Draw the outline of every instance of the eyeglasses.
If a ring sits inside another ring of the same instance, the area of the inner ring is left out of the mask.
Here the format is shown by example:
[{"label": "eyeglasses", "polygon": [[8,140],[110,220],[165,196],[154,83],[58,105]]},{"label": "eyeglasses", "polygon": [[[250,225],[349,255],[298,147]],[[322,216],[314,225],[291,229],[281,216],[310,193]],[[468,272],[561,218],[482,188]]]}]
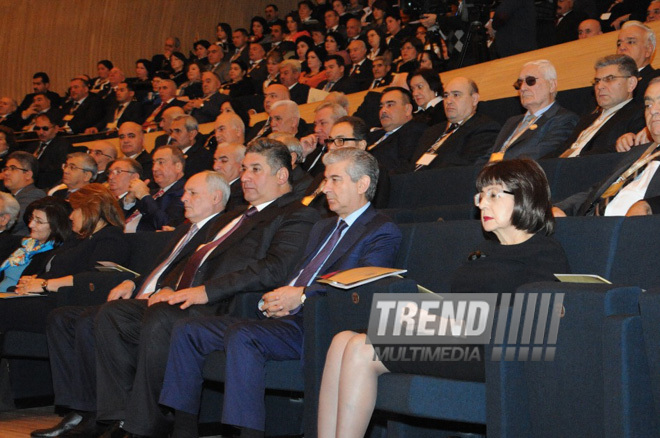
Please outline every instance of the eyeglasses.
[{"label": "eyeglasses", "polygon": [[113,169],[108,172],[110,176],[111,175],[117,176],[120,175],[122,173],[134,174],[137,172],[118,169]]},{"label": "eyeglasses", "polygon": [[356,138],[345,138],[337,137],[335,138],[329,138],[325,140],[326,147],[328,145],[329,145],[333,143],[338,147],[343,147],[344,143],[348,141],[360,141],[360,139]]},{"label": "eyeglasses", "polygon": [[34,222],[39,225],[44,225],[49,223],[46,221],[44,221],[34,216],[30,216],[28,223],[33,222]]},{"label": "eyeglasses", "polygon": [[39,131],[44,130],[42,131],[47,131],[51,129],[51,127],[45,126],[34,126],[33,131]]},{"label": "eyeglasses", "polygon": [[6,172],[10,171],[15,172],[13,171],[19,170],[25,172],[29,171],[29,169],[21,168],[17,167],[13,165],[12,165],[2,168],[2,172]]},{"label": "eyeglasses", "polygon": [[115,159],[113,157],[109,155],[104,153],[100,150],[88,150],[88,154],[98,156],[104,156],[111,159]]},{"label": "eyeglasses", "polygon": [[497,191],[491,189],[485,192],[486,193],[482,192],[475,194],[474,199],[475,206],[479,207],[482,200],[488,200],[489,202],[493,202],[500,199],[504,193],[505,194],[514,195],[514,193],[510,191],[505,190],[501,190]]},{"label": "eyeglasses", "polygon": [[73,171],[80,170],[88,172],[92,172],[92,170],[79,167],[73,164],[65,163],[63,164],[62,165],[62,169],[65,170],[69,169],[69,170]]},{"label": "eyeglasses", "polygon": [[514,82],[513,86],[516,91],[520,90],[523,83],[523,82],[527,84],[527,85],[531,87],[535,85],[536,85],[538,78],[532,76],[528,76],[523,79],[518,79]]},{"label": "eyeglasses", "polygon": [[609,75],[601,78],[596,78],[592,81],[592,85],[596,86],[597,85],[602,81],[603,83],[608,84],[612,82],[616,79],[623,78],[629,78],[632,76],[630,75],[623,76],[615,75]]}]

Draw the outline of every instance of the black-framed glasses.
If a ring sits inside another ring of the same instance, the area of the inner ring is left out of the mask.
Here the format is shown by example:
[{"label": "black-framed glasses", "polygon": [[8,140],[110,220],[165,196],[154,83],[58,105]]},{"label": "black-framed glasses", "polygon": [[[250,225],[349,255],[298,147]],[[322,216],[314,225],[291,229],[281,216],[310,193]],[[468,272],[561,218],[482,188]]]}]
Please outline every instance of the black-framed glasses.
[{"label": "black-framed glasses", "polygon": [[111,159],[113,159],[115,158],[111,156],[102,152],[101,150],[88,150],[88,154],[96,156],[104,156]]},{"label": "black-framed glasses", "polygon": [[29,169],[21,168],[13,165],[9,165],[2,168],[2,172],[6,172],[10,171],[15,172],[13,171],[19,170],[25,172],[29,171]]},{"label": "black-framed glasses", "polygon": [[325,140],[326,147],[328,145],[329,145],[333,143],[338,147],[343,147],[344,143],[348,141],[360,141],[360,139],[356,138],[345,138],[337,137],[335,138],[329,138]]},{"label": "black-framed glasses", "polygon": [[81,167],[76,166],[75,164],[65,163],[63,164],[62,165],[62,169],[65,170],[69,169],[69,170],[73,171],[80,170],[88,172],[94,172],[90,169],[86,169]]},{"label": "black-framed glasses", "polygon": [[134,174],[137,172],[120,169],[112,169],[108,172],[110,176],[111,175],[117,176],[121,174],[121,173]]},{"label": "black-framed glasses", "polygon": [[492,189],[485,192],[482,192],[475,194],[474,199],[475,206],[478,207],[483,200],[488,200],[490,203],[501,198],[503,194],[515,195],[512,191],[504,190],[492,190]]},{"label": "black-framed glasses", "polygon": [[532,76],[528,76],[523,79],[518,79],[514,82],[513,86],[516,91],[520,90],[524,81],[529,87],[536,85],[538,78]]},{"label": "black-framed glasses", "polygon": [[44,130],[42,131],[47,131],[51,129],[51,127],[47,126],[37,126],[35,125],[33,129],[33,131],[39,131]]},{"label": "black-framed glasses", "polygon": [[602,81],[603,83],[608,84],[619,78],[627,78],[625,79],[632,77],[631,75],[609,75],[599,78],[597,77],[592,81],[592,85],[596,86],[597,85]]}]

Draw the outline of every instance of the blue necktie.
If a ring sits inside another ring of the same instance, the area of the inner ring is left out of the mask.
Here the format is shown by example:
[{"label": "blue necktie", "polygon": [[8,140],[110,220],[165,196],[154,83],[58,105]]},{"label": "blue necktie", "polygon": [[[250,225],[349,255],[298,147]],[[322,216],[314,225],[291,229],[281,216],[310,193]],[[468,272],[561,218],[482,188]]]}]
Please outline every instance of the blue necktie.
[{"label": "blue necktie", "polygon": [[313,279],[315,274],[316,274],[326,261],[334,249],[342,234],[342,233],[348,226],[345,221],[340,219],[338,224],[330,237],[325,244],[311,261],[303,268],[293,286],[308,286]]}]

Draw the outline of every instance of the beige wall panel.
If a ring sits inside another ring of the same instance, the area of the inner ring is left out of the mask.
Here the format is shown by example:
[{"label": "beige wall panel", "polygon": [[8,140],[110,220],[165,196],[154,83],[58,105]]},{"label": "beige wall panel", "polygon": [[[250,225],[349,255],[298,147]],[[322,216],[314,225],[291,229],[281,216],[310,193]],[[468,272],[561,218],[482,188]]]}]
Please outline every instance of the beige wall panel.
[{"label": "beige wall panel", "polygon": [[[95,76],[97,60],[110,59],[129,76],[134,76],[134,63],[136,59],[162,52],[163,40],[170,35],[181,37],[183,52],[187,55],[192,43],[199,38],[215,41],[215,25],[220,21],[230,22],[234,27],[248,26],[251,17],[262,13],[269,0],[38,0],[0,0],[4,31],[0,33],[0,95],[8,95],[20,100],[31,88],[31,75],[37,71],[46,71],[50,75],[53,89],[62,95],[68,85],[68,80],[76,74],[85,73]],[[296,5],[296,0],[275,1],[280,7],[281,16]]]}]

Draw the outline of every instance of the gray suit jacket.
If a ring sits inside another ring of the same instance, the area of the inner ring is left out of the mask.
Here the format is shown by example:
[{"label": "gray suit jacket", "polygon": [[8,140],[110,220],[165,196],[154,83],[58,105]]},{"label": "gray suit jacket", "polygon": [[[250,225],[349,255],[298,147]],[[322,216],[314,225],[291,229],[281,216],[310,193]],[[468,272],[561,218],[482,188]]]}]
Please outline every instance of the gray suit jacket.
[{"label": "gray suit jacket", "polygon": [[30,184],[22,189],[17,193],[14,196],[19,203],[20,209],[19,216],[16,223],[12,229],[12,235],[26,236],[29,232],[26,222],[23,218],[23,216],[28,205],[34,201],[42,198],[46,196],[46,193],[42,190],[38,188],[33,184]]}]

